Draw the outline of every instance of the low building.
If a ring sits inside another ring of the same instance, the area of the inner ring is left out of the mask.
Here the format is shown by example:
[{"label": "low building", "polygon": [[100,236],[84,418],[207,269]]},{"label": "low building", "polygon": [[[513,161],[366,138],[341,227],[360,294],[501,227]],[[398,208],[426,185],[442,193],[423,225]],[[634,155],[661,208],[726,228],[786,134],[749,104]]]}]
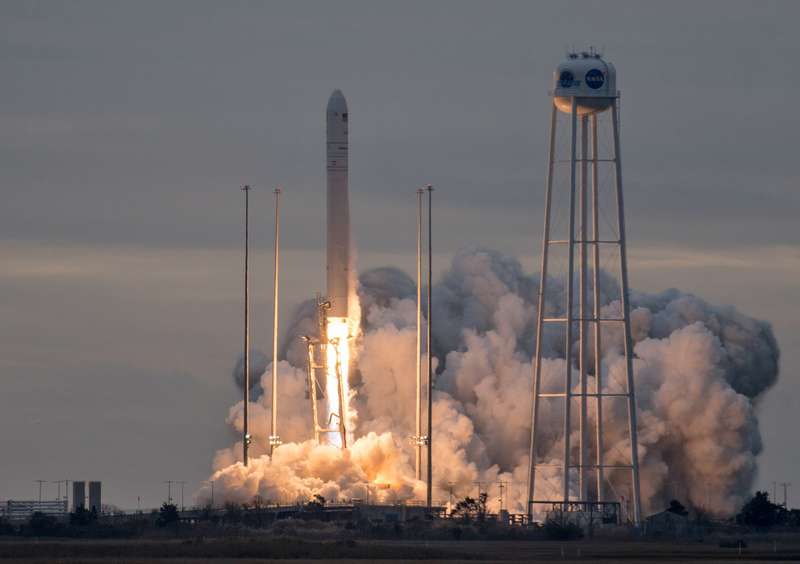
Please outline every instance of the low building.
[{"label": "low building", "polygon": [[655,536],[668,537],[681,537],[686,536],[688,529],[688,518],[679,514],[668,511],[663,512],[652,515],[647,518],[647,534]]},{"label": "low building", "polygon": [[34,513],[39,512],[49,516],[65,518],[67,514],[67,500],[47,501],[22,501],[8,500],[4,516],[8,520],[27,520],[31,518]]}]

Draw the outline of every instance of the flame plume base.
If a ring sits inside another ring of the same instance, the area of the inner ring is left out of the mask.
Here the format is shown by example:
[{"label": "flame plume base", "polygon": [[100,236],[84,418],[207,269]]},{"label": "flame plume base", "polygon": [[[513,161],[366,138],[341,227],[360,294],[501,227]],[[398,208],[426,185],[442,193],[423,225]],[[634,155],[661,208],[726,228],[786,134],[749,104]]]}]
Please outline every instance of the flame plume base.
[{"label": "flame plume base", "polygon": [[325,345],[326,361],[326,394],[328,411],[327,416],[330,443],[339,448],[347,448],[347,411],[348,385],[347,380],[349,365],[348,324],[346,318],[328,318],[327,323],[327,341]]}]

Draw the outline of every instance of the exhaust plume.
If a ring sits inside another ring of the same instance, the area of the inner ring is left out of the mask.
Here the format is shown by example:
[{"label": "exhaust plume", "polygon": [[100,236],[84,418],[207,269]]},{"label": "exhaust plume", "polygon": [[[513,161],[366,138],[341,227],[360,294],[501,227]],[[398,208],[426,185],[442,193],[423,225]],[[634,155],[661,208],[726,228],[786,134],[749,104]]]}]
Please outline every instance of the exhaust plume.
[{"label": "exhaust plume", "polygon": [[[677,482],[680,502],[726,517],[739,509],[750,492],[762,446],[755,409],[758,399],[777,380],[779,352],[769,324],[672,289],[655,296],[635,293],[631,296],[642,505],[646,514],[662,510],[674,496],[673,482]],[[216,499],[245,502],[257,494],[273,502],[305,502],[317,493],[328,499],[367,499],[367,482],[390,486],[370,489],[370,500],[425,500],[426,483],[414,479],[414,454],[408,440],[414,433],[416,295],[414,281],[398,269],[384,268],[362,274],[358,291],[361,305],[360,335],[353,349],[357,370],[350,380],[353,443],[344,451],[308,440],[312,435],[305,366],[305,345],[295,337],[316,329],[316,309],[312,301],[298,306],[278,364],[282,445],[269,458],[270,384],[262,379],[263,395],[252,398],[250,427],[253,438],[250,467],[241,465],[241,443],[217,452],[213,463]],[[434,503],[449,500],[449,482],[453,482],[453,498],[476,497],[476,481],[484,482],[490,511],[500,509],[498,481],[507,482],[505,506],[511,513],[525,513],[532,392],[532,357],[536,326],[538,276],[525,276],[517,259],[471,245],[455,255],[449,272],[433,290],[433,352],[436,371],[433,399]],[[614,425],[614,409],[609,409],[604,427],[604,458],[610,464],[627,452],[624,413]],[[541,458],[559,463],[564,416],[552,409],[541,422],[552,425],[553,433],[539,445]],[[613,391],[624,364],[620,336],[603,335],[608,347],[603,361],[609,373],[603,384]],[[618,308],[619,288],[614,279],[602,275],[603,307]],[[553,280],[545,310],[556,314],[567,288],[566,280]],[[628,499],[627,482],[609,471],[607,496],[612,500]],[[562,338],[546,353],[543,366],[562,367],[568,361]],[[226,422],[238,433],[242,426],[242,402],[232,407]],[[542,478],[559,492],[560,477],[556,468]],[[211,498],[208,485],[194,496],[197,503]]]}]

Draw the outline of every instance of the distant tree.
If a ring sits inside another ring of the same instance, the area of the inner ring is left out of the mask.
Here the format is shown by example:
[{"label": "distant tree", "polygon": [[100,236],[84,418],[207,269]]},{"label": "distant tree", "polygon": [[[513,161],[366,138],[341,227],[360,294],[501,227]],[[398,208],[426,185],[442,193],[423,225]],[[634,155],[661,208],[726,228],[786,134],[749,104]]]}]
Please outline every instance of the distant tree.
[{"label": "distant tree", "polygon": [[549,540],[568,540],[579,539],[583,537],[583,531],[579,525],[564,520],[552,519],[547,519],[544,524],[543,529],[546,535]]},{"label": "distant tree", "polygon": [[787,517],[787,521],[786,521],[788,525],[794,528],[800,528],[800,509],[792,509],[788,511]]},{"label": "distant tree", "polygon": [[306,504],[306,509],[314,511],[320,511],[324,508],[327,501],[323,496],[319,494],[315,494],[312,500],[308,501]]},{"label": "distant tree", "polygon": [[15,533],[15,527],[7,520],[0,518],[0,535],[10,535]]},{"label": "distant tree", "polygon": [[29,522],[28,529],[29,534],[35,536],[57,536],[61,531],[62,527],[57,518],[45,514],[37,511],[38,512],[34,512]]},{"label": "distant tree", "polygon": [[125,514],[119,506],[111,504],[101,504],[101,513],[108,515],[112,515],[117,516]]},{"label": "distant tree", "polygon": [[74,511],[69,514],[69,524],[72,526],[85,526],[97,520],[96,510],[94,513],[82,507],[77,507]]},{"label": "distant tree", "polygon": [[700,507],[696,507],[694,510],[694,524],[703,524],[708,523],[712,520],[712,515],[709,511],[704,508]]},{"label": "distant tree", "polygon": [[688,517],[688,512],[686,509],[677,499],[670,500],[670,504],[666,511],[685,517]]},{"label": "distant tree", "polygon": [[158,516],[156,520],[156,524],[161,527],[180,521],[177,505],[165,502],[164,502],[159,510]]},{"label": "distant tree", "polygon": [[451,517],[457,518],[465,523],[476,522],[484,522],[486,513],[486,505],[488,494],[484,492],[480,494],[478,499],[476,500],[467,496],[464,500],[460,501],[456,504],[455,508],[451,510]]},{"label": "distant tree", "polygon": [[223,522],[227,524],[236,524],[241,523],[242,519],[242,508],[240,505],[233,502],[225,502],[225,512],[223,518]]},{"label": "distant tree", "polygon": [[788,513],[785,508],[769,501],[768,493],[764,491],[757,491],[754,495],[742,508],[740,512],[736,517],[736,522],[745,525],[762,529],[769,528],[787,521]]}]

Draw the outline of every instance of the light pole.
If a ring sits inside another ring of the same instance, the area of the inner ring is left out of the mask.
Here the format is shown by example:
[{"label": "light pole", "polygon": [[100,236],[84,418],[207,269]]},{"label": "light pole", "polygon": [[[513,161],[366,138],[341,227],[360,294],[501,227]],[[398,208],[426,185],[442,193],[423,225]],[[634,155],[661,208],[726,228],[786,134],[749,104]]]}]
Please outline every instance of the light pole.
[{"label": "light pole", "polygon": [[506,487],[508,483],[509,482],[499,481],[498,482],[500,489],[500,509],[502,512],[503,508],[503,495],[505,489],[506,495],[506,499],[507,497],[507,491]]},{"label": "light pole", "polygon": [[168,486],[168,494],[167,503],[170,504],[171,504],[172,501],[171,496],[171,484],[174,482],[170,480],[163,482],[166,483]]},{"label": "light pole", "polygon": [[46,481],[44,480],[34,480],[39,483],[39,501],[42,501],[42,483]]}]

